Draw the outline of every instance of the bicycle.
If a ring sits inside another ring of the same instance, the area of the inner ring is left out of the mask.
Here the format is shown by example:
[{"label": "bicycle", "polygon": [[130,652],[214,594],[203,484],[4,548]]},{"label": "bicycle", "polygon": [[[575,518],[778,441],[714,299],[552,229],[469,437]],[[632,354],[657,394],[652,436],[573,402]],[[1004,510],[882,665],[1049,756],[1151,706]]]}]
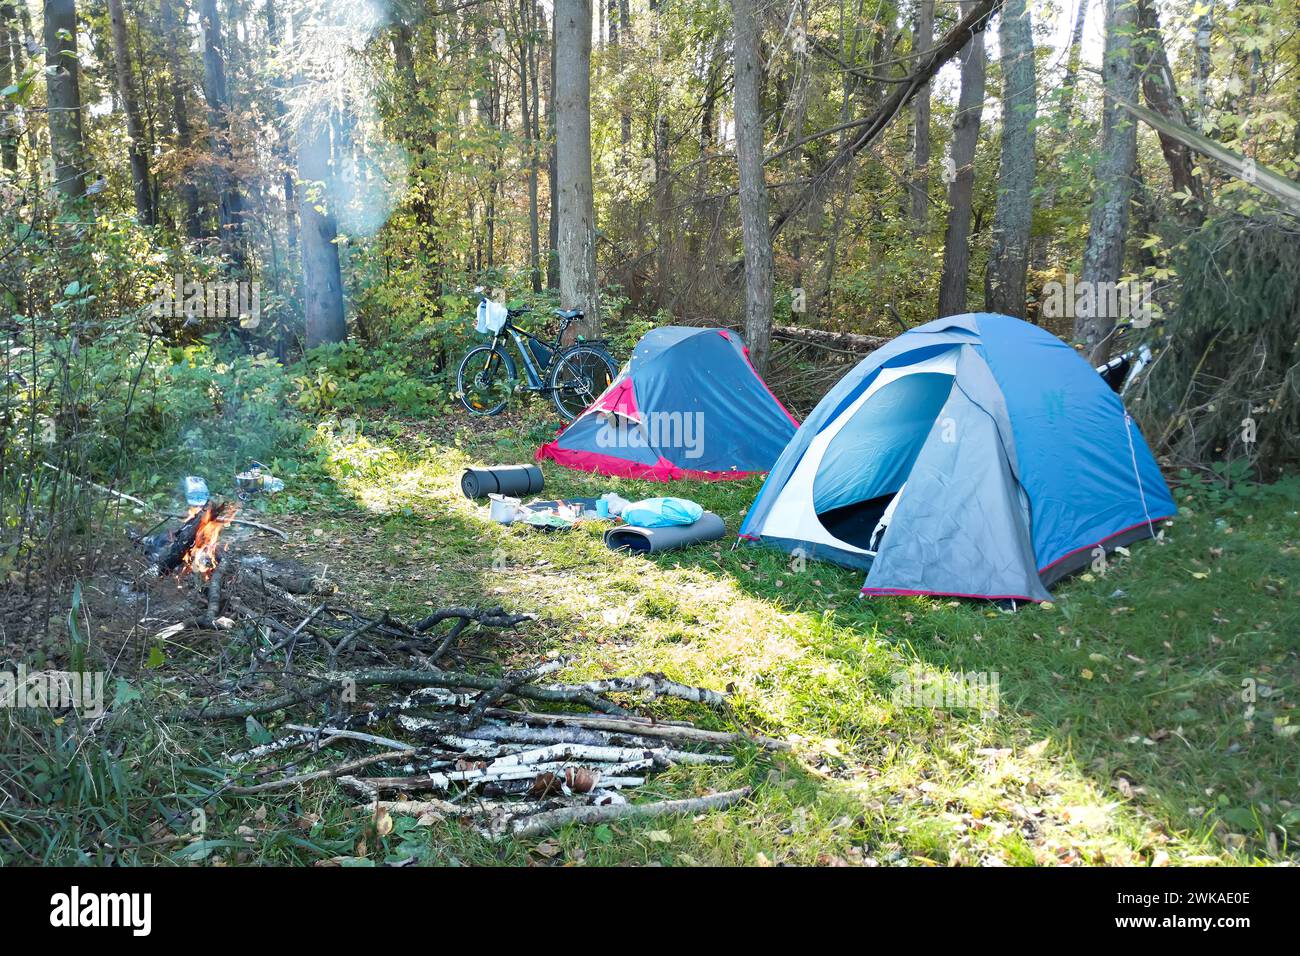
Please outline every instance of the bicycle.
[{"label": "bicycle", "polygon": [[523,360],[528,390],[548,395],[566,421],[572,421],[610,386],[619,368],[600,340],[580,341],[568,347],[562,345],[565,333],[572,324],[585,316],[581,309],[555,310],[561,326],[552,343],[516,325],[514,320],[533,311],[529,305],[516,309],[508,309],[505,323],[494,335],[491,343],[471,348],[462,359],[457,372],[457,393],[462,404],[472,415],[493,416],[504,410],[518,382],[517,366],[506,348],[507,336],[514,342]]}]

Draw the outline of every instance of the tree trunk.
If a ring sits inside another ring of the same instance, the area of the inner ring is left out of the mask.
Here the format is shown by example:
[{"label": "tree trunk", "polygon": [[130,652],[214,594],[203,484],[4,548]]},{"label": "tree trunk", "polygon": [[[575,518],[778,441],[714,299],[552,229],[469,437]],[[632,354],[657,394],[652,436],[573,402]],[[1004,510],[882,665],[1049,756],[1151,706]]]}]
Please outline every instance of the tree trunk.
[{"label": "tree trunk", "polygon": [[[16,13],[12,3],[0,3],[0,88],[6,88],[13,83],[15,75],[15,63],[17,48],[14,42],[16,31],[14,23]],[[16,126],[13,103],[6,96],[0,104],[0,165],[8,172],[16,172],[17,168],[19,133]]]},{"label": "tree trunk", "polygon": [[[926,84],[917,91],[913,107],[914,144],[911,180],[909,185],[910,197],[910,215],[914,235],[924,235],[928,230],[929,201],[930,123],[931,106],[930,101],[930,83]],[[913,37],[913,51],[918,54],[929,50],[933,44],[934,12],[934,0],[919,0]]]},{"label": "tree trunk", "polygon": [[1061,100],[1062,116],[1068,121],[1072,110],[1074,93],[1076,89],[1080,64],[1082,36],[1090,0],[1078,0],[1079,4],[1072,30],[1067,55],[1067,63],[1062,85],[1063,96]]},{"label": "tree trunk", "polygon": [[549,148],[548,153],[548,181],[549,203],[548,230],[548,250],[546,274],[548,289],[558,290],[560,281],[558,253],[559,207],[558,172],[556,138],[556,18],[553,11],[551,23],[551,41],[547,91]]},{"label": "tree trunk", "polygon": [[243,237],[244,215],[242,195],[232,169],[233,161],[230,137],[229,104],[225,70],[225,57],[220,18],[215,0],[201,0],[200,14],[204,40],[204,91],[209,110],[209,122],[212,127],[219,179],[219,220],[223,250],[235,268],[243,268],[245,264]]},{"label": "tree trunk", "polygon": [[46,77],[48,108],[48,121],[54,165],[54,186],[67,198],[83,197],[86,191],[79,72],[76,38],[77,30],[75,0],[44,0],[44,38],[46,50]]},{"label": "tree trunk", "polygon": [[[175,147],[179,150],[189,150],[193,145],[192,128],[190,124],[187,100],[187,85],[183,68],[182,51],[188,51],[188,37],[183,25],[184,9],[182,0],[161,0],[160,15],[170,67],[169,71],[172,97],[172,108],[176,133]],[[181,173],[180,193],[185,209],[186,232],[190,238],[199,238],[204,234],[197,187],[188,163]]]},{"label": "tree trunk", "polygon": [[999,34],[1003,77],[1002,120],[998,195],[992,234],[992,246],[985,279],[985,306],[987,310],[1023,318],[1026,313],[1026,281],[1032,221],[1032,196],[1035,174],[1035,136],[1033,127],[1037,106],[1034,52],[1030,12],[1025,0],[1005,0]]},{"label": "tree trunk", "polygon": [[662,309],[672,309],[669,290],[675,266],[675,247],[676,239],[673,216],[673,193],[669,151],[670,147],[669,120],[666,112],[661,112],[656,120],[654,131],[655,194],[654,207],[656,238],[656,260],[657,306]]},{"label": "tree trunk", "polygon": [[145,226],[157,224],[150,182],[146,142],[134,83],[122,0],[108,0],[117,88],[125,112],[128,137],[128,151],[138,223]]},{"label": "tree trunk", "polygon": [[772,315],[773,257],[769,218],[767,189],[763,171],[763,122],[761,104],[762,65],[760,46],[761,22],[756,0],[733,0],[734,36],[736,153],[739,179],[739,200],[744,250],[745,301],[745,337],[752,362],[760,374],[766,374],[770,350]]},{"label": "tree trunk", "polygon": [[[298,228],[291,144],[288,130],[283,127],[287,111],[283,96],[284,83],[281,75],[277,73],[273,84],[275,91],[275,111],[278,118],[275,151],[281,166],[281,182],[286,230],[286,241],[290,251],[296,249],[298,242]],[[397,31],[398,40],[394,42],[395,57],[399,68],[410,80],[413,69],[409,52],[409,29],[403,24],[398,24]],[[265,11],[267,26],[267,42],[278,51],[281,40],[280,24],[274,0],[266,0]],[[402,42],[406,42],[406,60],[404,64],[400,53]]]},{"label": "tree trunk", "polygon": [[[620,142],[624,164],[628,164],[631,139],[631,113],[625,98],[621,109],[620,126]],[[630,0],[619,0],[619,8],[621,35],[625,44],[631,44],[633,39],[631,35]],[[620,54],[620,66],[625,62]]]},{"label": "tree trunk", "polygon": [[329,122],[322,115],[304,119],[298,131],[298,171],[302,186],[297,190],[300,203],[300,243],[302,252],[305,331],[305,344],[308,349],[321,344],[344,341],[346,331],[338,250],[336,243],[337,229],[328,186],[332,178],[329,166],[330,144]]},{"label": "tree trunk", "polygon": [[1095,173],[1095,194],[1091,209],[1089,234],[1083,261],[1082,282],[1093,284],[1095,306],[1075,318],[1075,336],[1084,346],[1090,361],[1096,366],[1108,360],[1110,341],[1117,319],[1105,308],[1105,296],[1096,295],[1097,283],[1116,283],[1123,273],[1125,248],[1136,158],[1136,121],[1120,106],[1120,101],[1132,103],[1137,99],[1138,80],[1133,45],[1138,20],[1135,0],[1106,0],[1106,39],[1103,69],[1103,85],[1106,92],[1100,150]]},{"label": "tree trunk", "polygon": [[556,51],[556,172],[558,191],[558,240],[557,247],[561,306],[583,310],[585,318],[575,326],[576,332],[590,339],[599,335],[600,324],[595,248],[596,238],[592,177],[590,113],[590,59],[592,39],[592,0],[557,0],[555,7]]},{"label": "tree trunk", "polygon": [[[1155,6],[1152,0],[1139,0],[1138,11],[1140,33],[1136,53],[1140,71],[1143,96],[1147,104],[1159,114],[1184,126],[1188,125],[1188,120],[1177,92]],[[1175,191],[1195,198],[1197,202],[1180,201],[1175,207],[1181,217],[1193,225],[1199,225],[1202,220],[1202,206],[1203,192],[1201,182],[1194,172],[1195,162],[1189,148],[1164,132],[1158,132],[1159,141],[1170,172]]]},{"label": "tree trunk", "polygon": [[527,145],[527,154],[529,218],[529,260],[531,287],[536,294],[542,290],[540,238],[538,124],[539,97],[538,90],[538,63],[535,37],[538,23],[538,12],[536,0],[520,0],[521,44],[520,52],[521,110],[524,137]]},{"label": "tree trunk", "polygon": [[[951,147],[951,158],[955,172],[948,194],[949,207],[945,239],[944,260],[939,292],[938,313],[939,317],[967,312],[967,288],[969,269],[969,241],[974,183],[974,162],[984,99],[985,67],[984,39],[982,31],[973,36],[961,54],[961,85]],[[961,13],[964,18],[975,8],[972,0],[961,0]]]}]

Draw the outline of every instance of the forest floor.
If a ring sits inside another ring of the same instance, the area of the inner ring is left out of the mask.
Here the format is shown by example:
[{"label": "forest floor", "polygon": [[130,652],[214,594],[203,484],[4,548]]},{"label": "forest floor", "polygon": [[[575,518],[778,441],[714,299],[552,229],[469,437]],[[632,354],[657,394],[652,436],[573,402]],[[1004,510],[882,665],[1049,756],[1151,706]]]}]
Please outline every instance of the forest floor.
[{"label": "forest floor", "polygon": [[[350,602],[415,618],[430,606],[491,602],[538,615],[490,650],[502,667],[524,666],[555,650],[575,658],[555,679],[563,681],[658,671],[680,681],[734,692],[732,716],[690,714],[704,726],[744,730],[790,741],[788,754],[741,749],[733,767],[676,767],[652,777],[633,799],[674,798],[751,784],[752,798],[728,810],[690,818],[572,827],[543,840],[491,842],[462,825],[399,820],[392,833],[376,837],[367,814],[331,782],[206,804],[204,840],[185,845],[158,838],[160,812],[174,832],[178,806],[198,804],[220,771],[204,769],[205,756],[248,745],[242,725],[169,728],[114,761],[129,778],[119,817],[109,799],[96,811],[39,827],[43,844],[26,849],[32,859],[103,859],[88,844],[88,830],[114,833],[123,862],[385,863],[411,858],[427,863],[1012,865],[1025,864],[1208,864],[1296,859],[1292,836],[1300,833],[1300,716],[1294,710],[1300,689],[1300,495],[1289,489],[1217,503],[1189,497],[1161,543],[1139,543],[1100,574],[1089,572],[1057,585],[1054,602],[1009,613],[983,602],[920,598],[859,599],[862,574],[817,561],[793,572],[786,554],[732,543],[760,481],[650,485],[546,468],[546,496],[681,494],[725,517],[726,539],[650,560],[609,552],[592,525],[552,534],[490,523],[486,506],[460,496],[458,475],[467,464],[525,462],[554,426],[534,414],[477,422],[457,414],[432,423],[372,421],[366,441],[337,444],[327,456],[328,488],[285,490],[298,509],[266,518],[292,533],[291,554],[341,583]],[[901,673],[998,675],[997,711],[903,706],[890,696]],[[184,663],[179,641],[158,673]],[[145,679],[137,687],[147,703],[154,693]]]}]

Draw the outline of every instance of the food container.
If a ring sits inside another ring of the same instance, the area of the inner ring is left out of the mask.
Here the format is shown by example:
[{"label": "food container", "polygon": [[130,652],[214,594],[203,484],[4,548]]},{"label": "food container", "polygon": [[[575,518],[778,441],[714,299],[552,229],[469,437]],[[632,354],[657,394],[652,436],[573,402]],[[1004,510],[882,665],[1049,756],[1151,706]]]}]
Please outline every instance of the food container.
[{"label": "food container", "polygon": [[513,523],[518,509],[521,503],[519,499],[493,493],[489,496],[490,502],[490,518],[499,523],[508,525]]}]

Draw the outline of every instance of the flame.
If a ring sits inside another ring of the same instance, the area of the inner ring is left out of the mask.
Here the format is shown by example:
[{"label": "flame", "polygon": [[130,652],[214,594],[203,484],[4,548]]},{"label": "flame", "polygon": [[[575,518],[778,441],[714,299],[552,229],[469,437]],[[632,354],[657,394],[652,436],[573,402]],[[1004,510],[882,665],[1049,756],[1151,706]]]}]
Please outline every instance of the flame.
[{"label": "flame", "polygon": [[238,509],[232,504],[225,503],[215,506],[207,505],[191,509],[187,516],[187,520],[201,513],[199,525],[196,531],[194,543],[183,557],[181,573],[197,573],[206,579],[210,576],[220,558],[219,538],[223,530],[233,519]]}]

